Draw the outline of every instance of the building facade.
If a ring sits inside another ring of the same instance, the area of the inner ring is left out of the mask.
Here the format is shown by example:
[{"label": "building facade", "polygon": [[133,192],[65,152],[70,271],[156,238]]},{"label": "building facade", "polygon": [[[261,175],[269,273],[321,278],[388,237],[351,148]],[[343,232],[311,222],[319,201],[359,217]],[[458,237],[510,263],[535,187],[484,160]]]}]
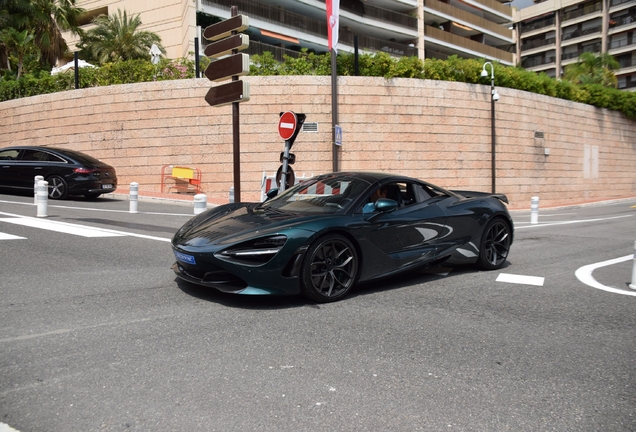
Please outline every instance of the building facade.
[{"label": "building facade", "polygon": [[[386,52],[394,56],[417,56],[421,58],[445,58],[453,54],[465,58],[484,58],[508,65],[514,64],[513,12],[510,7],[495,0],[340,0],[339,51],[354,52],[355,48],[364,53]],[[97,15],[116,13],[118,9],[125,10],[130,14],[139,14],[143,24],[142,29],[156,32],[160,36],[169,58],[184,57],[194,51],[194,38],[199,37],[202,50],[206,42],[201,36],[202,29],[213,23],[230,17],[230,6],[237,6],[239,13],[249,16],[250,26],[246,32],[250,37],[250,46],[246,53],[255,54],[270,51],[280,60],[283,54],[295,56],[304,48],[317,53],[327,52],[326,0],[278,0],[275,5],[264,0],[78,0],[78,5],[88,11],[83,20],[85,29],[90,28],[92,19]],[[78,39],[67,34],[67,40],[72,51]]]},{"label": "building facade", "polygon": [[548,0],[518,11],[515,16],[517,56],[520,60],[520,66],[531,71],[543,72],[552,77],[562,77],[565,66],[577,62],[581,54],[586,52],[611,54],[620,64],[620,69],[614,72],[618,79],[618,89],[636,90],[636,0]]}]

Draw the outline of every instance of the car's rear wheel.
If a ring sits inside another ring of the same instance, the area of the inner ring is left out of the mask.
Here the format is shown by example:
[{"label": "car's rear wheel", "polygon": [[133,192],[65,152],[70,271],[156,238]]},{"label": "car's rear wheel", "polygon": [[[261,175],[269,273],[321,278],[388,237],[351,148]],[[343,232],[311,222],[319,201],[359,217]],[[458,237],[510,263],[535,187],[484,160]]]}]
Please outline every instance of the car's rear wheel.
[{"label": "car's rear wheel", "polygon": [[308,250],[303,264],[301,289],[304,295],[315,302],[330,302],[338,300],[345,296],[354,285],[357,277],[359,262],[355,247],[348,239],[338,234],[329,234],[317,239]]},{"label": "car's rear wheel", "polygon": [[65,199],[68,195],[68,188],[67,184],[65,180],[58,176],[52,176],[47,179],[48,183],[48,195],[50,199]]},{"label": "car's rear wheel", "polygon": [[492,270],[500,268],[504,263],[508,255],[511,243],[511,229],[508,223],[499,217],[490,221],[485,228],[482,238],[478,262],[479,267],[486,270]]}]

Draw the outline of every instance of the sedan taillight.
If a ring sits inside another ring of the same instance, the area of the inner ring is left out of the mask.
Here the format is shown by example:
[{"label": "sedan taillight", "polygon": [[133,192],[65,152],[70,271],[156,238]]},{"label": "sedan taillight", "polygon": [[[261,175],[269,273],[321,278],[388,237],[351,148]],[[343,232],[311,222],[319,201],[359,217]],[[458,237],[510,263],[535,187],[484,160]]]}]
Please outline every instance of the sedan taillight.
[{"label": "sedan taillight", "polygon": [[98,169],[80,168],[75,168],[74,171],[74,173],[81,174],[91,174],[91,173],[97,176],[99,176],[99,171]]}]

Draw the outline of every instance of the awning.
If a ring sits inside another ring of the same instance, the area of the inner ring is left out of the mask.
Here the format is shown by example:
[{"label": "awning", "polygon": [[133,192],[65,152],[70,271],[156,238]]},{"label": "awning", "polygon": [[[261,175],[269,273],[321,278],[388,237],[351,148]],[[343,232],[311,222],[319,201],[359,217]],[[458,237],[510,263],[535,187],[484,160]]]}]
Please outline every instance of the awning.
[{"label": "awning", "polygon": [[295,38],[284,35],[277,33],[264,30],[260,30],[263,36],[271,37],[277,39],[289,42],[298,44],[299,40]]}]

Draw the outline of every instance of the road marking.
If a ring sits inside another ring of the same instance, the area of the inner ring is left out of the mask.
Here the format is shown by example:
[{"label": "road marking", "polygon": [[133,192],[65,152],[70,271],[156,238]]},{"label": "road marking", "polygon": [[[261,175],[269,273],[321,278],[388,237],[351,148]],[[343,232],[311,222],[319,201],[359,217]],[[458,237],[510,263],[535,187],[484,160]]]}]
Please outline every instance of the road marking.
[{"label": "road marking", "polygon": [[596,281],[592,274],[595,269],[615,264],[634,259],[634,254],[584,266],[575,271],[575,275],[581,282],[591,287],[608,292],[631,296],[636,296],[636,292],[634,292],[606,286]]},{"label": "road marking", "polygon": [[9,234],[0,232],[0,240],[10,240],[23,239],[27,239],[24,237],[22,237]]},{"label": "road marking", "polygon": [[[170,238],[157,237],[129,232],[98,228],[62,222],[28,217],[2,212],[0,212],[0,215],[10,216],[10,218],[0,218],[0,222],[7,222],[21,225],[32,226],[39,228],[48,229],[53,231],[64,232],[77,235],[84,235],[77,232],[83,232],[86,234],[95,234],[93,235],[85,235],[87,237],[119,237],[124,236],[135,237],[164,242],[171,242]],[[35,226],[40,222],[45,222],[52,225]],[[24,222],[19,220],[27,220]],[[103,235],[98,235],[99,232]],[[85,231],[80,230],[83,228]],[[46,228],[44,226],[50,226]]]},{"label": "road marking", "polygon": [[519,229],[528,228],[544,227],[548,226],[561,225],[574,224],[578,223],[591,222],[605,221],[610,220],[624,218],[628,217],[632,217],[634,215],[624,215],[620,216],[605,218],[590,219],[570,221],[556,222],[546,223],[542,224],[542,223],[524,226],[517,226],[517,222],[515,222],[515,230]]},{"label": "road marking", "polygon": [[509,283],[530,285],[539,286],[543,286],[545,278],[543,277],[527,276],[502,273],[498,275],[496,282],[502,282]]},{"label": "road marking", "polygon": [[[80,207],[68,206],[57,205],[53,205],[49,203],[47,208],[56,208],[77,210],[81,210],[101,212],[124,213],[130,213],[130,211],[128,210],[104,209],[100,208]],[[152,212],[146,212],[140,211],[135,214],[141,215],[144,214],[152,215],[175,216],[193,217],[194,215],[190,213],[174,213]],[[34,203],[27,203],[11,201],[0,200],[0,203],[4,203],[20,205],[34,206]]]},{"label": "road marking", "polygon": [[110,237],[123,236],[123,234],[107,232],[97,228],[93,228],[85,226],[69,224],[61,222],[40,219],[26,218],[0,218],[0,222],[3,222],[35,228],[42,229],[85,237]]}]

